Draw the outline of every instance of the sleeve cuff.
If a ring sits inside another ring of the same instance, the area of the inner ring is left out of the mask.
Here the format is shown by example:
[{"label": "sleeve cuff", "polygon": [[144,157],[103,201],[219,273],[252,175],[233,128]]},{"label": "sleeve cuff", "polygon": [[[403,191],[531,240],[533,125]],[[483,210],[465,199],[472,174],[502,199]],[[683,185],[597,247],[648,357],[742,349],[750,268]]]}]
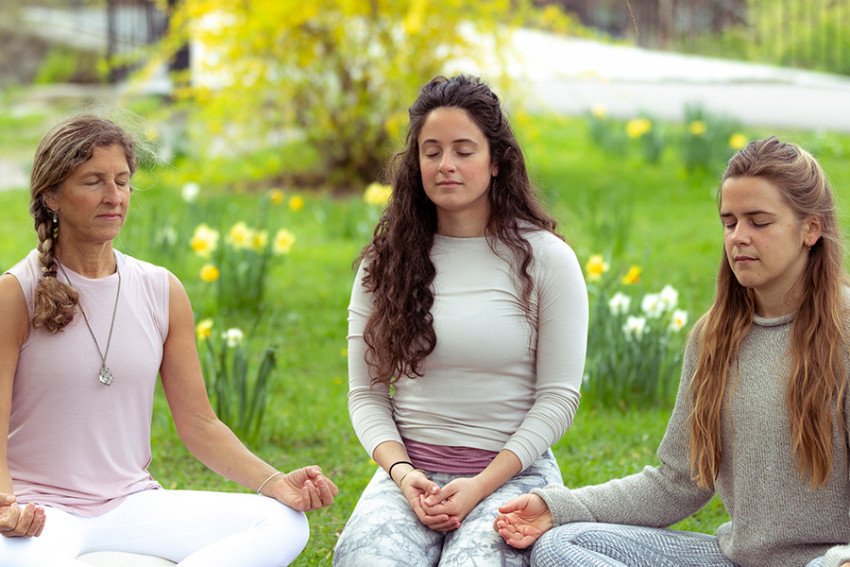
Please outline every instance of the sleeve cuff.
[{"label": "sleeve cuff", "polygon": [[530,492],[541,497],[546,503],[553,517],[553,522],[556,526],[568,523],[579,522],[595,522],[596,520],[584,504],[574,495],[570,489],[562,485],[553,484],[540,489],[535,489]]}]

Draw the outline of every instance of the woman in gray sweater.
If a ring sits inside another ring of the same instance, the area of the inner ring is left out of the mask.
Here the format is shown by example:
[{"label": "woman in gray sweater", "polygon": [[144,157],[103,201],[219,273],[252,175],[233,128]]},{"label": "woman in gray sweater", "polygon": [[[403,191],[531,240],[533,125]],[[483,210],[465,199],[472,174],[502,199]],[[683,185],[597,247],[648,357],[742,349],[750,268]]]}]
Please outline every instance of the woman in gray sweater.
[{"label": "woman in gray sweater", "polygon": [[[555,484],[515,498],[502,506],[494,526],[507,543],[519,549],[534,545],[531,563],[541,566],[788,566],[821,565],[836,566],[850,558],[847,547],[834,547],[850,539],[848,453],[850,402],[847,389],[850,316],[841,242],[831,188],[817,161],[800,147],[772,138],[753,142],[730,159],[717,199],[725,246],[713,305],[693,329],[686,350],[680,389],[668,427],[657,453],[660,463],[628,477],[573,490]],[[704,507],[716,491],[731,517],[713,536],[665,529]]]}]

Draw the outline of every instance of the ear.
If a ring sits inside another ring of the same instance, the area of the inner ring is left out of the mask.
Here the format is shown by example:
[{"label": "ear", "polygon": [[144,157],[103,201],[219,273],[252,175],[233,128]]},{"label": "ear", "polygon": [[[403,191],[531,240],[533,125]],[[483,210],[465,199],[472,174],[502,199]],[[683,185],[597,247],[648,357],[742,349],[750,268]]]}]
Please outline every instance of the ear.
[{"label": "ear", "polygon": [[41,199],[42,203],[53,213],[58,212],[57,207],[56,196],[56,192],[48,190],[42,194]]},{"label": "ear", "polygon": [[814,246],[818,241],[822,235],[822,226],[820,216],[812,215],[805,220],[803,226],[804,243],[808,247]]},{"label": "ear", "polygon": [[499,171],[498,164],[494,163],[491,166],[491,177],[497,177]]}]

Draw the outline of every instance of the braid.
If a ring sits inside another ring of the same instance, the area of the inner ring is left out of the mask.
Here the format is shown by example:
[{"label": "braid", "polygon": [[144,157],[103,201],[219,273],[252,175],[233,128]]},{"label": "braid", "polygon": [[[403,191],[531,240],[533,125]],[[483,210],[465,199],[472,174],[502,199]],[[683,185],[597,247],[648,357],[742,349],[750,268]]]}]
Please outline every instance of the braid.
[{"label": "braid", "polygon": [[48,333],[53,334],[61,330],[70,323],[73,319],[79,299],[78,292],[70,286],[58,280],[57,275],[57,263],[54,252],[56,238],[58,231],[58,223],[53,221],[53,214],[45,207],[41,207],[37,215],[36,228],[39,240],[37,248],[39,252],[43,273],[36,289],[34,311],[32,322],[34,328],[43,327]]}]

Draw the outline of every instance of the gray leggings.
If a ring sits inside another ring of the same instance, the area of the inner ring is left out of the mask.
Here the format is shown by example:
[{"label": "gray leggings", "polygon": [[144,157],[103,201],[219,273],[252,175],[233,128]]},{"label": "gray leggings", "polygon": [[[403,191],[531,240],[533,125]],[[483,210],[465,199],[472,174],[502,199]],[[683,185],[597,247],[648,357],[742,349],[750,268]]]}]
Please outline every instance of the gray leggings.
[{"label": "gray leggings", "polygon": [[[716,537],[706,534],[666,529],[598,523],[572,523],[551,529],[538,540],[533,548],[531,564],[537,567],[735,567],[737,566],[722,554]],[[806,567],[819,567],[823,565],[821,557],[810,562]]]},{"label": "gray leggings", "polygon": [[[478,504],[463,521],[460,528],[447,534],[434,531],[421,523],[394,482],[379,468],[366,488],[347,523],[336,545],[333,562],[334,566],[396,567],[400,566],[427,567],[433,566],[458,567],[497,566],[520,567],[529,565],[529,553],[516,550],[506,545],[493,528],[497,508],[509,500],[534,488],[563,482],[555,458],[548,451],[523,472],[515,476]],[[459,475],[440,473],[428,473],[429,477],[441,486],[458,477],[472,475]]]}]

